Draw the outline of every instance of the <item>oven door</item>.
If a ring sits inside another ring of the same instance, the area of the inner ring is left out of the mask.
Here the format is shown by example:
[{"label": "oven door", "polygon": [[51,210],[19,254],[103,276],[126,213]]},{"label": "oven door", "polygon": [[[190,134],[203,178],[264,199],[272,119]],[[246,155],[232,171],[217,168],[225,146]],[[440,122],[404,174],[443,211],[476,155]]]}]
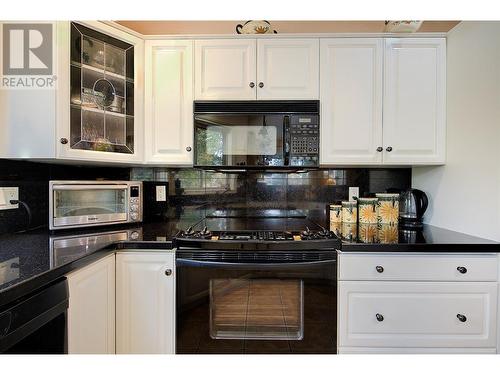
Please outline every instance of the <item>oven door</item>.
[{"label": "oven door", "polygon": [[53,185],[50,197],[50,219],[51,229],[66,228],[95,225],[99,224],[128,222],[128,185],[78,185]]},{"label": "oven door", "polygon": [[273,167],[285,166],[284,133],[284,115],[274,114],[200,114],[194,115],[195,137],[195,166],[202,167],[260,167],[264,166]]},{"label": "oven door", "polygon": [[336,255],[334,251],[280,252],[235,252],[188,250],[181,250],[176,254],[177,276],[177,328],[176,353],[336,353]]}]

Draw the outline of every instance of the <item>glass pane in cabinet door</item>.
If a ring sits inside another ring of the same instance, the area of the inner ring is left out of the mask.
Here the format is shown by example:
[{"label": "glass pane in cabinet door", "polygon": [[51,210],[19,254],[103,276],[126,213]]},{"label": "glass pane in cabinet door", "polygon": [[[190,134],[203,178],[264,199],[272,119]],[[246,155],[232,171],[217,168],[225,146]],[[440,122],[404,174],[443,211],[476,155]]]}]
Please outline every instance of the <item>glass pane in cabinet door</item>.
[{"label": "glass pane in cabinet door", "polygon": [[120,145],[125,145],[126,137],[126,129],[125,116],[110,114],[112,113],[107,113],[105,117],[105,137],[108,142],[113,144]]},{"label": "glass pane in cabinet door", "polygon": [[98,40],[84,35],[82,38],[82,63],[88,65],[95,67],[99,69],[104,69],[105,57],[104,48],[105,44]]},{"label": "glass pane in cabinet door", "polygon": [[83,110],[81,122],[82,122],[82,140],[90,142],[101,143],[109,143],[109,140],[105,136],[104,122],[104,118],[101,111],[96,112],[87,110]]},{"label": "glass pane in cabinet door", "polygon": [[106,71],[114,73],[119,75],[123,77],[125,76],[125,50],[115,47],[111,45],[107,44],[105,50],[105,61]]}]

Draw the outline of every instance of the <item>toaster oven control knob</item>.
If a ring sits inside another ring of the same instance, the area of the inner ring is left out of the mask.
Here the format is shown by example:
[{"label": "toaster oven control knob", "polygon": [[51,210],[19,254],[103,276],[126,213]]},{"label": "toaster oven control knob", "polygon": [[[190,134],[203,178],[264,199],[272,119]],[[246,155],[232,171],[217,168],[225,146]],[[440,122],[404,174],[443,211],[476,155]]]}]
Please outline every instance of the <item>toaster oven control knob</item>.
[{"label": "toaster oven control knob", "polygon": [[186,146],[186,151],[189,152],[193,151],[192,150],[192,149],[189,145],[187,148]]},{"label": "toaster oven control knob", "polygon": [[137,221],[139,217],[137,213],[133,212],[130,216],[132,220]]},{"label": "toaster oven control knob", "polygon": [[138,205],[136,204],[132,204],[130,207],[132,212],[137,212],[138,210]]},{"label": "toaster oven control knob", "polygon": [[137,240],[139,237],[139,233],[136,231],[134,231],[130,233],[130,239],[135,240]]}]

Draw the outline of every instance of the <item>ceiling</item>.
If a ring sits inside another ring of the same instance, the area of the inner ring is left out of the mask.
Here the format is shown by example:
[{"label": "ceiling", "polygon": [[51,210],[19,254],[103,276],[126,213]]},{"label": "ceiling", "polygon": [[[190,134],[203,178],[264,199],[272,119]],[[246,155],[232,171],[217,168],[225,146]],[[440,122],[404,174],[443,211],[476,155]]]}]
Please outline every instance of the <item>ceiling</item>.
[{"label": "ceiling", "polygon": [[[208,34],[235,34],[235,26],[245,21],[136,21],[127,21],[123,20],[116,22],[141,34],[146,35]],[[281,33],[359,33],[384,32],[384,21],[270,21],[274,29]],[[457,25],[461,21],[425,21],[418,32],[447,32]]]}]

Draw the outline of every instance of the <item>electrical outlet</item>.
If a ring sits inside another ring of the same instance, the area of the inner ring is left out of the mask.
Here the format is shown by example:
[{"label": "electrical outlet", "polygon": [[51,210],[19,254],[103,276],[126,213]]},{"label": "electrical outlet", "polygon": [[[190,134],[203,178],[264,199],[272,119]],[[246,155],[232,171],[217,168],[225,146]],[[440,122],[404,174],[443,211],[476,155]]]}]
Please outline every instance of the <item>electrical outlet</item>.
[{"label": "electrical outlet", "polygon": [[18,200],[19,198],[19,188],[17,187],[0,187],[0,210],[16,209],[20,206],[17,204],[14,205],[10,204],[10,200]]},{"label": "electrical outlet", "polygon": [[351,201],[355,199],[353,197],[359,198],[359,187],[349,187],[348,200]]},{"label": "electrical outlet", "polygon": [[166,186],[164,185],[160,185],[162,186],[156,186],[156,201],[158,202],[162,202],[166,201]]}]

